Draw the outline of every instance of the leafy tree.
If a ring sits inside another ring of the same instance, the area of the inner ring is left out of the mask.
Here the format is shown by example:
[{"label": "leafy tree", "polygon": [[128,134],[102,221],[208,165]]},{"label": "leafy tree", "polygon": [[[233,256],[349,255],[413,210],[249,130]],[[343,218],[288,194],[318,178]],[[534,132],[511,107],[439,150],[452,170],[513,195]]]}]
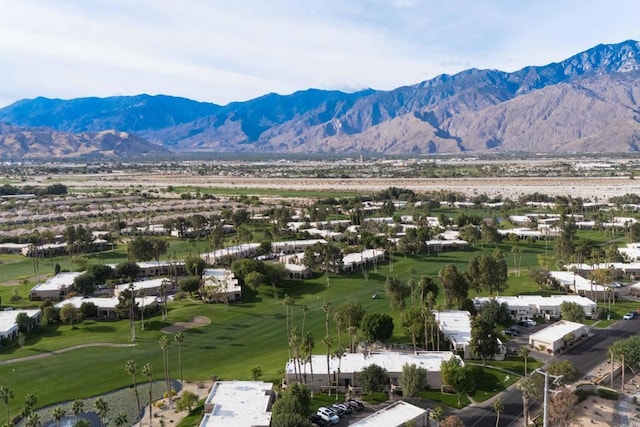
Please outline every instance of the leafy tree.
[{"label": "leafy tree", "polygon": [[94,283],[100,285],[104,285],[108,279],[112,277],[114,270],[110,266],[102,264],[92,264],[88,266],[86,272],[91,275],[92,275],[94,279]]},{"label": "leafy tree", "polygon": [[500,242],[500,235],[497,230],[497,229],[494,225],[489,223],[485,221],[481,225],[480,234],[481,232],[481,239],[484,244],[492,244],[497,245],[498,242]]},{"label": "leafy tree", "polygon": [[565,301],[561,303],[560,308],[562,318],[569,321],[583,323],[585,320],[585,314],[583,309],[581,305],[575,302]]},{"label": "leafy tree", "polygon": [[477,226],[472,224],[469,224],[464,226],[459,229],[459,235],[460,239],[467,241],[469,244],[473,245],[481,239],[481,235],[480,231]]},{"label": "leafy tree", "polygon": [[274,404],[272,408],[272,422],[274,417],[279,420],[278,423],[283,423],[277,425],[291,425],[284,423],[284,419],[290,419],[290,416],[284,414],[309,414],[311,407],[311,397],[309,387],[299,382],[292,382],[282,394],[280,398]]},{"label": "leafy tree", "polygon": [[401,376],[399,380],[401,387],[402,387],[403,397],[407,398],[410,397],[417,397],[419,393],[428,387],[427,378],[427,370],[414,364],[405,364],[403,367]]},{"label": "leafy tree", "polygon": [[81,304],[79,308],[81,315],[83,319],[89,319],[97,317],[98,310],[96,305],[92,302],[88,302],[86,301]]},{"label": "leafy tree", "polygon": [[270,263],[264,263],[264,271],[263,273],[267,279],[268,282],[272,287],[275,298],[277,295],[277,290],[276,286],[282,281],[286,278],[287,274],[284,265],[279,263]]},{"label": "leafy tree", "polygon": [[252,271],[245,276],[244,281],[245,285],[254,290],[257,290],[261,285],[266,284],[267,280],[265,276],[261,272],[257,271]]},{"label": "leafy tree", "polygon": [[375,364],[371,364],[364,368],[358,375],[359,380],[362,386],[363,392],[368,394],[383,391],[389,380],[387,372],[385,369]]},{"label": "leafy tree", "polygon": [[394,327],[393,318],[387,314],[383,313],[368,313],[363,316],[361,330],[368,341],[375,341],[386,342],[393,334]]},{"label": "leafy tree", "polygon": [[445,296],[445,304],[447,307],[451,307],[454,300],[459,308],[468,295],[469,284],[463,275],[459,273],[455,265],[453,264],[448,264],[439,272],[438,276],[444,288]]},{"label": "leafy tree", "polygon": [[196,292],[200,289],[201,285],[200,279],[194,276],[190,276],[182,279],[179,281],[178,285],[181,291],[186,292],[192,294]]},{"label": "leafy tree", "polygon": [[129,260],[136,261],[149,261],[153,259],[156,253],[156,249],[151,239],[146,237],[140,236],[129,242],[127,248],[127,253]]},{"label": "leafy tree", "polygon": [[202,258],[198,257],[188,257],[185,261],[185,266],[186,270],[190,275],[194,276],[201,277],[206,266],[206,262]]},{"label": "leafy tree", "polygon": [[493,325],[509,325],[512,321],[509,308],[506,302],[501,304],[496,300],[492,299],[484,305],[482,305],[480,317],[487,322]]},{"label": "leafy tree", "polygon": [[176,407],[177,411],[182,411],[186,410],[191,413],[192,408],[197,405],[199,398],[195,393],[186,390],[182,392],[181,396],[176,403]]},{"label": "leafy tree", "polygon": [[411,288],[404,283],[399,279],[395,277],[387,277],[385,283],[385,291],[391,303],[391,306],[394,311],[402,311],[405,307],[405,300],[411,293]]},{"label": "leafy tree", "polygon": [[92,295],[95,291],[96,278],[92,274],[84,273],[74,278],[73,282],[73,286],[76,291],[83,296],[87,296]]},{"label": "leafy tree", "polygon": [[73,328],[73,324],[81,321],[82,319],[80,310],[70,303],[67,303],[62,306],[60,310],[60,314],[59,314],[61,322],[68,322]]},{"label": "leafy tree", "polygon": [[272,415],[271,422],[271,427],[312,427],[314,424],[307,418],[297,413],[289,412],[280,412]]},{"label": "leafy tree", "polygon": [[141,407],[140,403],[140,399],[137,387],[136,376],[137,370],[137,366],[134,360],[128,360],[125,364],[125,371],[132,379],[132,385],[134,390],[134,394],[136,399],[136,409],[137,409],[136,413],[139,413]]},{"label": "leafy tree", "polygon": [[499,351],[498,334],[495,328],[495,323],[491,323],[480,316],[476,316],[471,323],[471,333],[470,348],[473,353],[478,355],[482,358],[483,366],[486,366],[486,359],[494,356]]},{"label": "leafy tree", "polygon": [[365,312],[360,302],[355,300],[350,300],[338,306],[338,307],[335,313],[338,318],[342,319],[347,330],[351,332],[350,337],[351,351],[355,351],[355,344],[357,331],[360,327],[363,318],[365,314]]},{"label": "leafy tree", "polygon": [[565,384],[569,383],[577,377],[578,371],[574,364],[569,360],[561,360],[559,361],[555,361],[550,363],[547,368],[547,372],[552,375],[558,376],[562,376],[560,382]]},{"label": "leafy tree", "polygon": [[475,387],[475,381],[470,366],[464,366],[458,357],[453,357],[448,360],[441,363],[441,373],[443,382],[454,390],[458,396],[458,407],[461,403],[461,395],[472,391]]},{"label": "leafy tree", "polygon": [[32,324],[32,321],[29,315],[25,312],[20,312],[16,317],[15,321],[18,326],[18,330],[23,333],[27,333],[30,329]]},{"label": "leafy tree", "polygon": [[132,280],[137,277],[140,273],[140,268],[136,262],[132,261],[125,261],[118,264],[115,269],[114,276],[124,279]]},{"label": "leafy tree", "polygon": [[550,277],[549,270],[543,268],[533,267],[529,269],[529,276],[538,286],[541,291],[543,286],[547,283]]}]

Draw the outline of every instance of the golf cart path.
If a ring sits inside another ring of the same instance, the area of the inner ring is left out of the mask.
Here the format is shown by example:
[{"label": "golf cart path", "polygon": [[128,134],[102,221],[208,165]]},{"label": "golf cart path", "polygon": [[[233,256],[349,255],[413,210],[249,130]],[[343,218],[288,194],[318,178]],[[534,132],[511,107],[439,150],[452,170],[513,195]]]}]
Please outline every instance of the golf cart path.
[{"label": "golf cart path", "polygon": [[87,344],[82,344],[68,347],[56,350],[45,352],[38,354],[27,356],[10,359],[4,361],[0,361],[0,366],[27,361],[35,360],[60,354],[70,351],[83,348],[96,347],[134,347],[137,345],[134,343],[127,344],[109,343],[85,343]]}]

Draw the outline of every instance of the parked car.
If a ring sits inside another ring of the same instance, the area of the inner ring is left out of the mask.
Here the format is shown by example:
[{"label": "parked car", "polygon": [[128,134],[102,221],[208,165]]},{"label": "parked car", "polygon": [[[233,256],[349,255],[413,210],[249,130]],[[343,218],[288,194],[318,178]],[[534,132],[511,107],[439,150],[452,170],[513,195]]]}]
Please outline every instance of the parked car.
[{"label": "parked car", "polygon": [[538,323],[533,320],[533,319],[525,319],[517,323],[521,326],[529,327],[538,325],[536,324]]},{"label": "parked car", "polygon": [[338,406],[338,404],[334,404],[328,409],[330,409],[337,413],[336,414],[340,417],[344,416],[346,412],[344,410],[342,407]]},{"label": "parked car", "polygon": [[351,407],[343,403],[337,403],[331,406],[334,410],[336,407],[342,409],[345,414],[351,414],[352,412],[352,411]]},{"label": "parked car", "polygon": [[505,329],[501,331],[502,334],[510,336],[515,336],[519,335],[510,329]]},{"label": "parked car", "polygon": [[347,401],[351,404],[355,404],[358,408],[357,410],[362,411],[364,408],[364,403],[356,399],[350,399]]},{"label": "parked car", "polygon": [[363,410],[364,409],[364,405],[361,403],[359,403],[354,400],[348,400],[343,403],[347,405],[354,411],[359,412]]},{"label": "parked car", "polygon": [[325,420],[332,424],[338,424],[340,421],[340,419],[336,412],[326,407],[319,407],[316,414]]},{"label": "parked car", "polygon": [[521,332],[521,331],[518,327],[514,326],[510,326],[512,327],[507,328],[514,332],[518,334],[522,333]]},{"label": "parked car", "polygon": [[320,416],[316,414],[314,414],[309,417],[309,419],[312,423],[313,424],[319,427],[325,427],[329,425],[330,423],[326,420]]},{"label": "parked car", "polygon": [[625,320],[630,320],[636,317],[636,312],[632,311],[627,313],[623,316],[624,321]]}]

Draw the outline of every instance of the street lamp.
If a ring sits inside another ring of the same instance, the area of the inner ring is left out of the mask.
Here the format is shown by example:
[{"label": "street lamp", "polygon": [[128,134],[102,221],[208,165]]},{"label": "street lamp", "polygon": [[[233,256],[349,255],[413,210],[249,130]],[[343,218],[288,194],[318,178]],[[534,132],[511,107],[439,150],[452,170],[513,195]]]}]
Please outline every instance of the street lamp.
[{"label": "street lamp", "polygon": [[564,375],[558,375],[558,376],[550,374],[547,372],[539,368],[538,368],[533,371],[543,375],[545,379],[544,385],[543,408],[543,427],[548,427],[548,388],[549,386],[548,379],[550,375],[554,380],[554,384],[558,382],[562,377]]}]

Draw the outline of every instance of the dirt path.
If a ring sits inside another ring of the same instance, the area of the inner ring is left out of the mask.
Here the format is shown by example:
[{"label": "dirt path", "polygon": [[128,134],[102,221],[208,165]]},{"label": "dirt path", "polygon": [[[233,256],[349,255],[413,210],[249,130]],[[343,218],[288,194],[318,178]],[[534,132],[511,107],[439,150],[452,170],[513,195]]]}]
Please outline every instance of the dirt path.
[{"label": "dirt path", "polygon": [[68,347],[56,350],[33,355],[10,359],[4,361],[0,361],[0,365],[5,365],[39,359],[56,355],[64,353],[70,351],[83,348],[96,347],[116,347],[114,348],[123,347],[121,348],[130,347],[134,347],[137,345],[133,343],[129,344],[105,343],[87,343]]}]

